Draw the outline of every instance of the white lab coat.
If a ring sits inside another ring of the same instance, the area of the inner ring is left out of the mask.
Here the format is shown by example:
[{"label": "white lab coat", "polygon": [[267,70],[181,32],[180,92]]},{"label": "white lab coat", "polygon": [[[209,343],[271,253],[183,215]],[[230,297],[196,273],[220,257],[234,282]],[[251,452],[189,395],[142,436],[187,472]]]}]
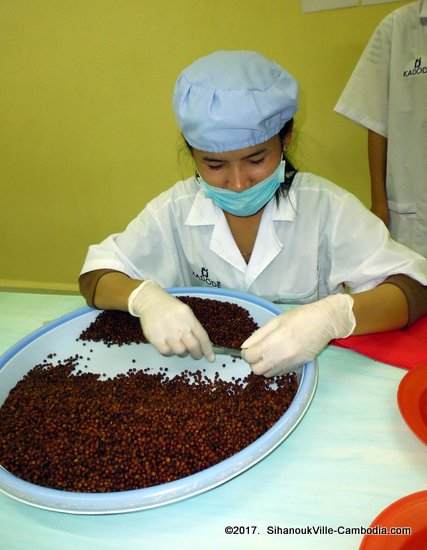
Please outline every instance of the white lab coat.
[{"label": "white lab coat", "polygon": [[335,110],[356,122],[388,138],[386,189],[390,214],[390,232],[395,239],[427,256],[427,25],[422,25],[420,19],[420,2],[415,2],[393,11],[377,27],[359,61],[336,106]]},{"label": "white lab coat", "polygon": [[275,302],[290,303],[307,303],[342,290],[342,283],[346,283],[354,292],[372,288],[392,274],[404,273],[427,285],[427,260],[391,239],[385,225],[364,207],[357,198],[323,178],[307,173],[297,173],[287,199],[281,198],[278,207],[274,197],[264,209],[250,263],[246,264],[234,240],[222,210],[206,197],[193,177],[178,183],[149,203],[122,233],[111,235],[99,244],[90,247],[81,273],[104,268],[119,270],[134,278],[155,280],[164,287],[179,286],[200,286],[225,288],[248,292]]}]

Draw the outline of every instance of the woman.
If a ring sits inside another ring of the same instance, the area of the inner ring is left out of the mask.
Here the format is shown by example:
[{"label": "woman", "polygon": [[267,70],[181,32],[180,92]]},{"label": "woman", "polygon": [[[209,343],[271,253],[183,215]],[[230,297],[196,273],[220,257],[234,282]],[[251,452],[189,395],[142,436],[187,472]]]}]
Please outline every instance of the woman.
[{"label": "woman", "polygon": [[284,152],[291,141],[292,118],[297,108],[297,83],[290,74],[277,64],[254,52],[238,51],[220,51],[199,59],[182,72],[175,85],[174,107],[179,125],[195,162],[197,175],[177,184],[149,203],[123,233],[112,235],[98,245],[91,246],[80,276],[80,287],[89,304],[99,308],[124,310],[139,318],[146,338],[164,355],[177,354],[214,360],[212,346],[206,333],[189,308],[161,288],[167,286],[214,286],[246,291],[277,302],[305,304],[276,318],[255,332],[243,345],[242,354],[255,373],[269,376],[286,373],[299,363],[313,359],[331,339],[404,327],[425,312],[417,304],[426,305],[427,261],[416,253],[391,240],[385,226],[353,196],[330,182],[308,173],[295,173],[284,159]]}]

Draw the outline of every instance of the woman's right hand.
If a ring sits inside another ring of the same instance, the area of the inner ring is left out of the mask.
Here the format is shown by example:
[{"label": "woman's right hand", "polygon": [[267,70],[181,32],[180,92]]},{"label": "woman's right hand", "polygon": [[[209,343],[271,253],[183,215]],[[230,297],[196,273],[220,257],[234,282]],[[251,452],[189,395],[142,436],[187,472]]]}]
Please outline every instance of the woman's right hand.
[{"label": "woman's right hand", "polygon": [[134,316],[139,317],[142,329],[147,340],[163,355],[174,355],[185,356],[189,353],[194,360],[205,357],[212,362],[215,358],[211,342],[207,333],[195,316],[190,307],[165,291],[154,281],[146,280],[130,294],[128,302],[129,312]]}]

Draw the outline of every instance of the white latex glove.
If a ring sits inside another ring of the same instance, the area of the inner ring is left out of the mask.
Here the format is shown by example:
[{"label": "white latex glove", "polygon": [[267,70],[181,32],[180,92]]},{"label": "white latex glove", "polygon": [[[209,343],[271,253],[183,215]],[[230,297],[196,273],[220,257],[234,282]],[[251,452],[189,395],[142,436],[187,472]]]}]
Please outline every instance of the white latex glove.
[{"label": "white latex glove", "polygon": [[242,356],[249,364],[255,374],[262,374],[268,377],[285,374],[293,370],[299,364],[313,360],[320,351],[334,338],[341,338],[349,336],[354,330],[356,323],[352,309],[353,305],[353,298],[347,294],[335,294],[310,304],[303,305],[289,312],[278,316],[256,331],[242,344]]},{"label": "white latex glove", "polygon": [[205,356],[210,362],[214,361],[215,357],[208,334],[197,319],[189,306],[166,292],[156,282],[149,280],[144,280],[130,295],[128,299],[128,309],[130,314],[139,318],[143,332],[148,341],[163,355],[174,355],[185,356],[189,353],[194,359],[199,359]]}]

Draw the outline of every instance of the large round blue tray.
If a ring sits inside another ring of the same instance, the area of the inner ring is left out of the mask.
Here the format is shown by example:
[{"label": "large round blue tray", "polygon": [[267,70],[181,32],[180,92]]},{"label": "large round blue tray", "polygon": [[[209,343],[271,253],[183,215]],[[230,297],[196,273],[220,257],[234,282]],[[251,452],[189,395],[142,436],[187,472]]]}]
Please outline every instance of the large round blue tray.
[{"label": "large round blue tray", "polygon": [[[317,386],[318,370],[316,362],[310,362],[297,369],[299,386],[296,396],[288,409],[272,427],[254,442],[233,456],[198,473],[167,483],[142,489],[107,493],[85,493],[57,490],[36,485],[16,477],[0,465],[0,491],[13,498],[30,505],[53,511],[78,514],[100,514],[121,513],[147,509],[175,502],[209,490],[240,474],[264,458],[289,436],[301,420],[310,405]],[[204,369],[213,377],[217,369],[222,379],[231,380],[231,376],[240,377],[249,374],[248,365],[242,360],[235,360],[225,355],[217,356],[216,365],[203,360],[195,361],[190,358],[162,357],[151,345],[137,344],[108,347],[101,342],[88,342],[76,341],[81,332],[95,319],[100,311],[84,307],[62,317],[44,326],[23,339],[0,357],[0,405],[4,402],[9,392],[28,371],[52,353],[56,353],[55,360],[64,359],[77,354],[84,357],[80,364],[87,364],[87,371],[101,373],[111,377],[121,372],[125,373],[131,368],[149,368],[156,373],[160,367],[168,366],[168,375],[173,376],[186,369],[193,370]],[[193,287],[167,289],[173,294],[215,299],[235,303],[247,309],[256,322],[261,326],[283,311],[266,300],[236,291]],[[219,368],[225,363],[227,368]],[[90,356],[90,361],[84,362]]]}]

